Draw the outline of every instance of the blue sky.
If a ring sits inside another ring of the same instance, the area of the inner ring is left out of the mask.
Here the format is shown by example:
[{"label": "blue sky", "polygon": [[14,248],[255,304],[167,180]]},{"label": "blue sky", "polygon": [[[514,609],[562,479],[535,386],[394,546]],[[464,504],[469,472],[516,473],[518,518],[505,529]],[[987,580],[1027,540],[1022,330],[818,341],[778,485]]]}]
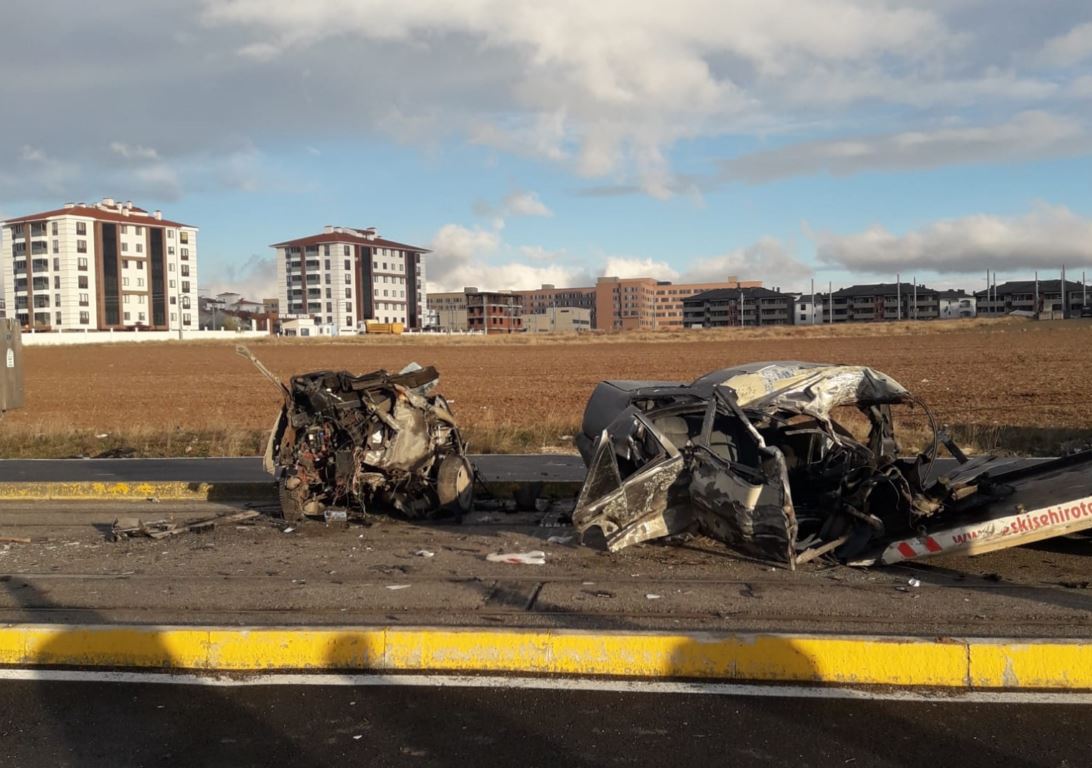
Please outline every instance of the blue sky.
[{"label": "blue sky", "polygon": [[388,2],[377,0],[166,0],[158,4],[118,0],[103,10],[82,2],[7,2],[0,100],[22,105],[19,118],[0,122],[0,218],[111,195],[200,226],[201,286],[267,294],[274,278],[269,243],[319,231],[323,225],[376,226],[385,237],[430,247],[429,279],[435,289],[587,284],[601,274],[649,275],[674,280],[758,279],[788,289],[893,279],[895,271],[933,285],[979,287],[988,268],[1004,279],[1092,268],[1092,11],[1087,2],[1034,2],[958,0],[909,3],[845,0],[640,2],[553,0],[525,4],[487,0]]}]

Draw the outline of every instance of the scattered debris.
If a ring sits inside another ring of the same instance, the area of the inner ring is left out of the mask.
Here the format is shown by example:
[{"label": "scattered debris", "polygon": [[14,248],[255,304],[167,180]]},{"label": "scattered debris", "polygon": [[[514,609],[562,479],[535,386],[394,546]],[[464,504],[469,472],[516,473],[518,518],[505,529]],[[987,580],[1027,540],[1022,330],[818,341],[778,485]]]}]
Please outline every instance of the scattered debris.
[{"label": "scattered debris", "polygon": [[235,350],[248,359],[282,391],[283,403],[265,452],[264,469],[277,476],[282,515],[289,522],[323,514],[327,508],[338,504],[360,518],[374,507],[417,519],[448,515],[460,516],[472,508],[474,471],[447,401],[433,391],[440,377],[434,367],[422,368],[414,362],[395,375],[383,370],[356,376],[347,372],[320,371],[293,376],[287,387],[242,345]]},{"label": "scattered debris", "polygon": [[910,587],[915,588],[920,587],[922,583],[919,579],[915,578],[910,578],[907,583]]},{"label": "scattered debris", "polygon": [[406,589],[410,588],[411,584],[393,584],[391,585],[386,585],[386,589],[394,591]]},{"label": "scattered debris", "polygon": [[199,533],[211,530],[218,525],[237,522],[259,516],[259,512],[251,509],[185,523],[177,523],[166,520],[145,521],[135,518],[119,518],[115,520],[111,531],[113,540],[117,541],[134,536],[144,536],[154,539],[162,539],[184,533]]},{"label": "scattered debris", "polygon": [[[591,395],[575,442],[589,470],[571,518],[579,533],[599,527],[611,552],[639,542],[695,531],[719,540],[744,555],[792,567],[825,554],[851,565],[889,564],[939,554],[988,552],[1092,528],[1092,450],[1028,466],[989,456],[968,458],[936,423],[926,406],[895,380],[871,368],[796,362],[764,362],[716,371],[689,383],[610,381],[600,383]],[[917,456],[903,458],[895,436],[895,406],[919,411],[934,435],[928,450]],[[832,418],[841,409],[867,421],[867,435],[855,434]],[[942,476],[936,462],[942,445],[956,461]]]},{"label": "scattered debris", "polygon": [[296,529],[290,526],[283,529],[282,528],[282,533],[288,534],[293,533]]},{"label": "scattered debris", "polygon": [[414,553],[415,556],[426,558],[431,558],[435,556],[435,552],[427,550],[422,549],[415,552]]},{"label": "scattered debris", "polygon": [[649,593],[645,595],[646,599],[651,600],[655,600],[662,599],[661,595],[653,593]]},{"label": "scattered debris", "polygon": [[558,536],[554,535],[547,538],[547,543],[552,544],[560,544],[562,545],[567,544],[573,540],[575,536]]},{"label": "scattered debris", "polygon": [[537,550],[522,552],[496,553],[487,554],[486,560],[490,562],[516,564],[539,565],[545,565],[545,552]]},{"label": "scattered debris", "polygon": [[31,543],[31,539],[27,537],[3,536],[0,536],[0,543],[12,543],[29,544]]},{"label": "scattered debris", "polygon": [[328,508],[323,511],[323,515],[325,523],[328,527],[332,523],[340,523],[345,524],[348,520],[348,514],[346,509],[340,509]]}]

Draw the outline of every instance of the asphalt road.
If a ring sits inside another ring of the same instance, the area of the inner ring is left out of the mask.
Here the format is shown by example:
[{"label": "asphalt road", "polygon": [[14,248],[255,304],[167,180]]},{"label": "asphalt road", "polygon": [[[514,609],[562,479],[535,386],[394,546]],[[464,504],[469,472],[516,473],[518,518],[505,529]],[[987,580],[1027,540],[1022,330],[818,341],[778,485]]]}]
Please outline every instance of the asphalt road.
[{"label": "asphalt road", "polygon": [[224,688],[124,683],[15,681],[0,681],[0,765],[29,768],[65,766],[357,766],[567,766],[795,766],[799,767],[959,765],[963,768],[1077,767],[1089,765],[1088,735],[1092,730],[1092,707],[1078,705],[868,701],[500,688],[436,688],[329,686],[268,686]]},{"label": "asphalt road", "polygon": [[[259,482],[269,480],[270,476],[263,471],[260,457],[235,458],[101,459],[16,459],[0,460],[0,482],[127,482],[166,481],[219,483],[226,482]],[[504,455],[471,455],[485,482],[526,482],[540,480],[546,482],[582,482],[585,472],[583,463],[579,456],[546,454]]]}]

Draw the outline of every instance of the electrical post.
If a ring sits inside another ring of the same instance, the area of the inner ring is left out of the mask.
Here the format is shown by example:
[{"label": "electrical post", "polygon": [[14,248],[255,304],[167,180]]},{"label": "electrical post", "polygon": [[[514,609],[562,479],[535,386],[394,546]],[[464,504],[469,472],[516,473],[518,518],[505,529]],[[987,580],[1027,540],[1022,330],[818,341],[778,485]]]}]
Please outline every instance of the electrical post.
[{"label": "electrical post", "polygon": [[816,316],[815,289],[814,277],[811,280],[811,307],[812,313],[811,324],[814,325]]},{"label": "electrical post", "polygon": [[829,324],[833,324],[833,304],[832,281],[828,281],[828,310]]},{"label": "electrical post", "polygon": [[901,275],[896,272],[897,305],[897,314],[896,319],[901,321]]}]

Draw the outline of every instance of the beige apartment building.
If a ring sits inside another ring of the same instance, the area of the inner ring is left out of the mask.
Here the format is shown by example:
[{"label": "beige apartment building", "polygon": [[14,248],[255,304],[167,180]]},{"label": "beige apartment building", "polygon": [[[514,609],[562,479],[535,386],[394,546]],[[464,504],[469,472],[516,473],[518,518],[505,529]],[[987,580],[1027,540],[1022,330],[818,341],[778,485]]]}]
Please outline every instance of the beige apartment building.
[{"label": "beige apartment building", "polygon": [[425,257],[427,249],[381,238],[374,228],[361,229],[327,226],[322,233],[275,244],[276,256],[278,303],[282,318],[310,317],[339,331],[360,328],[368,320],[384,323],[402,323],[406,328],[421,329],[425,323]]},{"label": "beige apartment building", "polygon": [[160,211],[150,211],[107,197],[97,203],[68,203],[60,209],[19,217],[0,223],[0,271],[7,314],[18,319],[24,328],[46,331],[125,330],[136,329],[161,330],[197,329],[198,323],[197,292],[197,227],[165,219]]}]

